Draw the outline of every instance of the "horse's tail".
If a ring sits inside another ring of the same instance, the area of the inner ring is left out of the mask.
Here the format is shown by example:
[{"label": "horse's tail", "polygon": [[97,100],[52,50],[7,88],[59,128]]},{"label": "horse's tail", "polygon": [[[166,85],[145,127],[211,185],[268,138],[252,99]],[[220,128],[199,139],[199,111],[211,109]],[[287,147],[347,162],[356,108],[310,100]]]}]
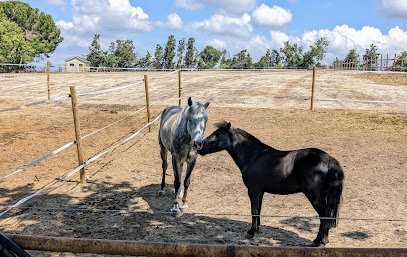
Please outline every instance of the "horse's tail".
[{"label": "horse's tail", "polygon": [[337,160],[331,157],[330,156],[328,167],[328,188],[326,198],[326,215],[331,218],[336,218],[329,221],[330,227],[335,227],[338,225],[339,211],[340,206],[342,199],[342,195],[344,180],[344,173],[342,168]]}]

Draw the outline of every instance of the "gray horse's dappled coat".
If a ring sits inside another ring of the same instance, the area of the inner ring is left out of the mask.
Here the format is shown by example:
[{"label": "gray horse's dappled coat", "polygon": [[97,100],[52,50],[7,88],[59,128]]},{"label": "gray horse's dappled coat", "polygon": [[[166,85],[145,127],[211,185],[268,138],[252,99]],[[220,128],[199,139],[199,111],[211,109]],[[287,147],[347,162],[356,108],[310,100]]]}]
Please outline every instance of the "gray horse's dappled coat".
[{"label": "gray horse's dappled coat", "polygon": [[187,192],[190,182],[190,177],[196,162],[196,150],[201,149],[207,120],[208,119],[206,110],[210,103],[202,104],[198,102],[193,102],[189,97],[188,105],[183,108],[176,106],[170,106],[164,109],[161,115],[161,119],[159,133],[160,152],[162,160],[162,180],[160,193],[162,196],[165,192],[165,177],[167,166],[167,153],[170,152],[172,156],[172,162],[174,173],[174,183],[175,193],[174,206],[171,210],[176,212],[180,212],[178,205],[178,198],[182,194],[181,185],[181,176],[183,163],[187,162],[187,169],[184,182],[184,193],[182,198],[183,204],[180,208],[186,208],[186,202]]}]

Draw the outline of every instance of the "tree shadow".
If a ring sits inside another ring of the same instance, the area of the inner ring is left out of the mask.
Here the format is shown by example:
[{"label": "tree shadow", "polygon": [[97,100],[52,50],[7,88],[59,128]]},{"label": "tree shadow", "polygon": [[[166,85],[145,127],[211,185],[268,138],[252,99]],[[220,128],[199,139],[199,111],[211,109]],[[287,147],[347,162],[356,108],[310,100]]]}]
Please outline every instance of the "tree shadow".
[{"label": "tree shadow", "polygon": [[[64,189],[67,185],[71,188],[65,193],[52,192],[44,195],[39,195],[23,205],[23,209],[14,209],[0,220],[0,228],[4,233],[34,235],[80,237],[125,240],[212,244],[237,244],[283,246],[300,246],[309,245],[311,241],[301,237],[294,232],[268,226],[261,226],[261,231],[254,239],[250,240],[245,237],[245,233],[250,227],[251,223],[227,218],[211,217],[210,215],[186,213],[179,217],[169,213],[162,213],[167,212],[173,200],[173,193],[168,193],[164,196],[158,196],[159,184],[153,184],[137,188],[126,182],[115,184],[105,181],[97,184],[89,183],[82,189],[74,182],[66,182]],[[22,188],[6,191],[2,189],[3,193],[9,195],[12,203],[16,202],[15,196],[20,196]],[[27,195],[27,191],[35,192],[25,186],[24,191]],[[156,212],[143,212],[151,209]],[[116,210],[131,210],[121,212]],[[250,217],[246,218],[250,221]]]}]

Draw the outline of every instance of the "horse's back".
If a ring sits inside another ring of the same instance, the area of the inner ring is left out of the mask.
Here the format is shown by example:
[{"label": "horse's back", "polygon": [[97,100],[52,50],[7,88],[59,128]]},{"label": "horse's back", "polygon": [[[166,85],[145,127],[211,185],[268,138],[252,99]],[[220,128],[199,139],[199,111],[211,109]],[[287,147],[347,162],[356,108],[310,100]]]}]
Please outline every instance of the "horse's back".
[{"label": "horse's back", "polygon": [[181,111],[182,113],[182,108],[178,106],[168,106],[162,111],[159,132],[159,141],[166,149],[171,151],[173,138],[180,121]]}]

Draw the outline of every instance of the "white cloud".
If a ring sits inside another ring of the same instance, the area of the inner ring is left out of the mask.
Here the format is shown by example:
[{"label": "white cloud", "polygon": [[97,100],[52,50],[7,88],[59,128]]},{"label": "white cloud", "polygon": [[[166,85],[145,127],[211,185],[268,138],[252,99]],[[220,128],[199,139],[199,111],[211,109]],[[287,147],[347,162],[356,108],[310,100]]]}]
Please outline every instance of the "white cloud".
[{"label": "white cloud", "polygon": [[215,48],[219,50],[226,49],[226,45],[225,41],[218,39],[214,38],[216,39],[212,39],[207,41],[207,45],[213,46]]},{"label": "white cloud", "polygon": [[287,10],[279,6],[274,5],[273,7],[269,7],[269,6],[265,4],[262,4],[254,10],[252,14],[255,23],[259,25],[268,27],[273,28],[280,28],[286,26],[291,22],[292,18],[292,14],[290,10]]},{"label": "white cloud", "polygon": [[208,19],[195,23],[193,27],[198,30],[202,30],[209,33],[239,37],[249,37],[253,30],[253,29],[250,23],[251,19],[250,15],[246,13],[239,18],[236,18],[225,16],[218,14],[213,15]]},{"label": "white cloud", "polygon": [[167,23],[169,28],[177,29],[181,29],[183,24],[183,22],[181,18],[178,14],[174,13],[172,13],[168,15],[168,21]]},{"label": "white cloud", "polygon": [[66,5],[65,4],[65,1],[63,0],[46,0],[47,3],[51,5],[62,6]]},{"label": "white cloud", "polygon": [[383,34],[378,28],[367,26],[365,26],[358,30],[347,25],[340,25],[342,26],[337,26],[332,30],[325,29],[306,31],[301,37],[283,36],[279,38],[283,40],[287,37],[290,42],[296,42],[302,45],[306,49],[314,42],[321,37],[326,37],[330,43],[328,47],[326,61],[331,62],[336,56],[340,59],[344,58],[350,49],[356,49],[359,55],[363,55],[366,49],[372,44],[377,45],[379,53],[388,54],[394,54],[406,50],[405,47],[407,44],[407,32],[396,26],[390,29],[387,34]]},{"label": "white cloud", "polygon": [[110,41],[121,37],[125,37],[132,33],[144,32],[150,30],[151,26],[148,14],[145,13],[142,8],[132,6],[128,0],[71,0],[73,14],[72,21],[67,21],[61,20],[56,22],[57,26],[61,29],[64,39],[59,48],[65,48],[73,46],[87,47],[90,43],[94,34],[101,34],[102,41]]},{"label": "white cloud", "polygon": [[387,16],[392,17],[399,18],[403,18],[407,19],[407,0],[381,0],[381,9]]},{"label": "white cloud", "polygon": [[285,42],[290,40],[288,39],[290,39],[288,35],[280,31],[270,31],[271,41],[271,45],[273,49],[277,49],[277,50],[283,47],[284,43]]},{"label": "white cloud", "polygon": [[256,3],[256,0],[176,0],[175,2],[176,6],[184,8],[190,10],[196,10],[202,8],[206,6],[211,6],[219,11],[223,12],[223,14],[227,13],[232,14],[242,14],[248,12],[253,9]]},{"label": "white cloud", "polygon": [[[90,0],[86,1],[76,0],[72,0],[73,16],[72,27],[69,28],[65,27],[61,27],[62,29],[71,30],[75,33],[90,35],[95,33],[120,34],[124,34],[130,32],[137,32],[148,31],[151,27],[149,20],[149,16],[139,7],[135,7],[130,4],[129,0]],[[60,24],[63,24],[61,20]]]},{"label": "white cloud", "polygon": [[67,30],[73,28],[73,23],[71,22],[66,22],[62,20],[58,20],[60,21],[55,22],[57,26],[58,27],[63,30]]}]

